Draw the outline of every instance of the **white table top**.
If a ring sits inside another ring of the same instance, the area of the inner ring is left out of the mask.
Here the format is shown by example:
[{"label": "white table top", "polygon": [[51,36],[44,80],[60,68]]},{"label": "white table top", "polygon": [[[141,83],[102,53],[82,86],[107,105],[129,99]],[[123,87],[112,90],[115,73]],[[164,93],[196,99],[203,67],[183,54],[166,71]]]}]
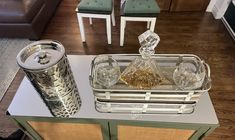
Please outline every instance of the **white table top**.
[{"label": "white table top", "polygon": [[[72,118],[102,119],[125,120],[138,120],[145,121],[168,122],[187,123],[210,124],[218,124],[218,120],[213,106],[208,93],[203,94],[200,99],[196,106],[195,111],[191,114],[141,114],[134,118],[132,114],[112,113],[100,113],[95,110],[94,98],[92,90],[89,84],[89,78],[88,78],[90,70],[90,64],[94,56],[92,55],[68,55],[68,57],[73,73],[75,80],[77,84],[82,102],[81,108]],[[21,83],[13,100],[8,109],[11,116],[20,116],[49,117],[53,117],[44,103],[40,97],[26,77],[25,77]]]}]

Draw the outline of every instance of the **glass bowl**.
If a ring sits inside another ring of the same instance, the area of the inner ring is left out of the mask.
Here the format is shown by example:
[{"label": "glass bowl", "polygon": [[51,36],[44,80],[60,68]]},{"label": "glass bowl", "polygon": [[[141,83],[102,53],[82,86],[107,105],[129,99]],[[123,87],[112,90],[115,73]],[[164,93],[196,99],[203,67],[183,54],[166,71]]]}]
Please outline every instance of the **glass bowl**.
[{"label": "glass bowl", "polygon": [[175,70],[173,74],[173,79],[175,83],[177,86],[178,87],[183,90],[192,90],[197,89],[201,87],[204,81],[206,75],[206,71],[204,63],[204,61],[202,61],[196,60],[192,62],[194,63],[188,63],[187,61],[183,61],[180,63],[178,65]]},{"label": "glass bowl", "polygon": [[107,55],[98,55],[94,60],[95,67],[94,72],[94,74],[95,82],[102,86],[106,87],[107,88],[117,83],[119,79],[120,73],[120,68],[116,60],[111,57],[113,56]]}]

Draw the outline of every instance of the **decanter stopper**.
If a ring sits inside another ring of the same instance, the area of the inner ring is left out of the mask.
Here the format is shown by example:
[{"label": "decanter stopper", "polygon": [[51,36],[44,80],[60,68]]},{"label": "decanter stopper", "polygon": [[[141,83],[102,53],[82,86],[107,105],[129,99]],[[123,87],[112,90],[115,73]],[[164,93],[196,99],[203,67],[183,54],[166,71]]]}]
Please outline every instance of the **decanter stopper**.
[{"label": "decanter stopper", "polygon": [[138,40],[139,38],[139,42],[141,46],[139,49],[139,53],[141,54],[143,59],[147,59],[151,57],[151,54],[152,56],[155,52],[155,50],[154,50],[156,46],[157,46],[160,41],[160,37],[155,33],[149,30],[147,30],[147,31],[140,35],[139,34]]}]

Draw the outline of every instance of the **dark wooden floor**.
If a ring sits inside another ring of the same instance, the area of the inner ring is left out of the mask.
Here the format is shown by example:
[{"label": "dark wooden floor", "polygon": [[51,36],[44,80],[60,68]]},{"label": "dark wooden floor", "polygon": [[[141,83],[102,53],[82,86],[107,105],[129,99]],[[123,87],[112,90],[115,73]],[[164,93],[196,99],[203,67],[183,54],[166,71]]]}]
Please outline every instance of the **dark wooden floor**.
[{"label": "dark wooden floor", "polygon": [[[156,25],[156,31],[159,35],[161,39],[160,43],[156,50],[157,53],[191,53],[197,55],[203,59],[211,66],[212,74],[212,82],[213,86],[210,92],[210,95],[220,122],[221,127],[217,128],[209,137],[205,139],[214,140],[235,139],[235,59],[235,44],[220,20],[214,20],[213,16],[209,13],[195,13],[189,12],[187,13],[161,13],[158,18]],[[42,38],[45,39],[52,39],[60,41],[65,46],[67,54],[90,54],[113,53],[138,53],[139,46],[137,36],[146,30],[146,23],[127,23],[125,41],[125,47],[119,47],[119,7],[118,0],[116,0],[115,10],[117,26],[112,28],[112,45],[107,45],[107,42],[105,28],[105,20],[95,19],[94,18],[92,27],[88,24],[88,20],[85,20],[85,27],[87,40],[87,44],[83,44],[81,41],[77,19],[74,11],[78,1],[76,0],[63,0],[58,9],[55,15],[48,26]],[[0,105],[0,136],[6,136],[16,129],[15,125],[10,122],[8,118],[3,115],[11,101],[23,76],[22,70],[17,75],[7,92],[6,95]]]}]

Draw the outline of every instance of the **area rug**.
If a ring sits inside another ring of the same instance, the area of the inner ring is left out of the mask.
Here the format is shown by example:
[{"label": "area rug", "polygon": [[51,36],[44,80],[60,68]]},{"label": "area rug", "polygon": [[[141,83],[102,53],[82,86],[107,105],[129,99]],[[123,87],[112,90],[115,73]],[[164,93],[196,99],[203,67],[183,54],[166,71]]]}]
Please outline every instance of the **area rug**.
[{"label": "area rug", "polygon": [[16,74],[19,69],[19,67],[16,62],[16,57],[19,51],[31,42],[27,39],[16,39],[0,38],[0,103],[2,99],[9,86],[14,78]]}]

